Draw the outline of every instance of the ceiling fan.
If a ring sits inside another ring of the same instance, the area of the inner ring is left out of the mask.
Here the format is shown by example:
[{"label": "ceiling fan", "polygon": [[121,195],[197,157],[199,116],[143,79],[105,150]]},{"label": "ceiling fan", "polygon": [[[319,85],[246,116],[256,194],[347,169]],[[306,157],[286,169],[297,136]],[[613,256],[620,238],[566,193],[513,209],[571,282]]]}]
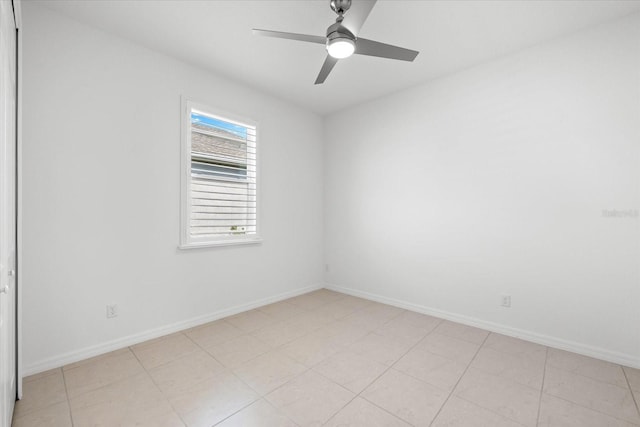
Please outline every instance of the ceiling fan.
[{"label": "ceiling fan", "polygon": [[295,40],[325,45],[328,54],[314,84],[322,84],[338,61],[354,54],[358,54],[407,61],[413,61],[419,52],[362,38],[357,37],[358,33],[376,2],[375,0],[330,0],[330,7],[338,16],[335,23],[327,28],[326,37],[302,34],[257,29],[253,29],[254,35],[258,35]]}]

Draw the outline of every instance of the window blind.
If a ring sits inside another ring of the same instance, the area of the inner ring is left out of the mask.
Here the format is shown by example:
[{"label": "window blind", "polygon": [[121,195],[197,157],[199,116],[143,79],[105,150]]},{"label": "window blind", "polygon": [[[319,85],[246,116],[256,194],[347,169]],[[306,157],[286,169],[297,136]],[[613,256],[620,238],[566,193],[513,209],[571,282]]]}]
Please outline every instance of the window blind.
[{"label": "window blind", "polygon": [[199,240],[208,236],[214,239],[235,236],[239,237],[257,234],[257,172],[256,127],[240,123],[191,109],[191,152],[190,213],[189,234]]}]

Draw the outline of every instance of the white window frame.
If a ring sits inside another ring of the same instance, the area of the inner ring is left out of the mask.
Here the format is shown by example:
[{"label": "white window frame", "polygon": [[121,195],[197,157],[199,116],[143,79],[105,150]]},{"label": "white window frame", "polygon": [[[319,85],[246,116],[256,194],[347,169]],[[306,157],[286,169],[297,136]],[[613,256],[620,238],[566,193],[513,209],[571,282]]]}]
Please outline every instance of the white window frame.
[{"label": "white window frame", "polygon": [[[256,121],[217,109],[183,96],[181,102],[181,164],[180,168],[181,174],[180,229],[179,249],[189,249],[233,245],[256,244],[262,242],[260,235],[261,220],[260,197],[260,150],[259,127]],[[191,189],[192,180],[191,175],[191,113],[193,109],[223,120],[243,126],[250,126],[256,128],[256,233],[251,235],[223,236],[191,236],[190,231],[190,222],[192,206]]]}]

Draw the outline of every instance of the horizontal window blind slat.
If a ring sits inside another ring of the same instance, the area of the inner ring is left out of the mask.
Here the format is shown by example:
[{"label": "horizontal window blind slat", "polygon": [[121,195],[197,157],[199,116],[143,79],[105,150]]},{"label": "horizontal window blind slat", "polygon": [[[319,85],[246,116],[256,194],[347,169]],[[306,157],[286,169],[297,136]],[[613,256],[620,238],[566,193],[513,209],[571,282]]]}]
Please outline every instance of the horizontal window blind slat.
[{"label": "horizontal window blind slat", "polygon": [[209,175],[212,176],[212,179],[221,178],[227,178],[231,181],[235,180],[244,179],[248,175],[248,171],[244,171],[244,170],[240,173],[222,170],[208,171],[205,169],[198,169],[192,168],[192,175],[205,176]]},{"label": "horizontal window blind slat", "polygon": [[252,195],[256,193],[256,188],[238,187],[226,187],[216,186],[210,185],[210,186],[198,184],[192,184],[192,191],[196,191],[204,193],[226,194],[241,195]]},{"label": "horizontal window blind slat", "polygon": [[248,189],[242,192],[222,191],[213,191],[217,189],[201,189],[192,189],[191,193],[194,197],[206,199],[214,199],[218,197],[223,198],[227,198],[227,196],[231,196],[254,197],[256,194],[256,189]]},{"label": "horizontal window blind slat", "polygon": [[192,171],[191,176],[192,180],[195,179],[208,181],[215,182],[227,183],[232,184],[255,184],[256,179],[256,175],[252,171],[252,176],[247,176],[242,178],[236,177],[229,177],[215,176],[204,174],[200,174]]},{"label": "horizontal window blind slat", "polygon": [[[190,215],[193,217],[193,215],[198,215],[204,218],[215,218],[211,215],[243,215],[246,217],[252,216],[255,218],[257,217],[257,213],[255,209],[251,212],[223,212],[225,211],[207,212],[198,211],[196,210],[192,211]],[[217,208],[220,209],[227,209],[225,208]]]},{"label": "horizontal window blind slat", "polygon": [[208,178],[192,177],[192,184],[203,185],[218,187],[241,188],[245,187],[254,188],[256,187],[256,184],[252,182],[237,182],[222,180],[217,180],[214,178]]},{"label": "horizontal window blind slat", "polygon": [[254,233],[256,232],[255,225],[251,225],[254,229],[249,229],[250,225],[245,225],[233,226],[227,225],[213,224],[208,226],[203,225],[201,226],[190,226],[190,233],[195,234],[223,233],[229,234],[253,232]]},{"label": "horizontal window blind slat", "polygon": [[233,198],[214,198],[216,199],[197,197],[199,198],[192,197],[192,206],[223,206],[246,207],[255,208],[257,203],[255,196],[252,200]]},{"label": "horizontal window blind slat", "polygon": [[239,227],[256,226],[256,220],[236,221],[237,220],[227,219],[209,220],[201,219],[191,219],[191,227]]},{"label": "horizontal window blind slat", "polygon": [[203,184],[199,181],[197,184],[193,184],[192,187],[199,186],[199,191],[208,192],[222,192],[229,191],[230,193],[234,193],[240,191],[240,190],[247,191],[255,192],[257,189],[257,183],[248,183],[241,187],[228,187],[220,186],[215,184]]},{"label": "horizontal window blind slat", "polygon": [[200,188],[191,190],[192,197],[205,200],[213,200],[218,197],[224,198],[225,196],[231,196],[255,197],[257,193],[257,188],[246,189],[242,191],[237,190],[223,191],[215,191],[220,189],[216,188],[212,188],[200,187]]},{"label": "horizontal window blind slat", "polygon": [[236,230],[232,230],[233,226],[227,225],[221,225],[197,225],[191,226],[191,231],[200,233],[217,232],[223,232],[230,233],[246,231],[250,232],[253,231],[255,232],[257,228],[256,224],[249,224],[236,226]]},{"label": "horizontal window blind slat", "polygon": [[229,230],[229,227],[211,227],[207,228],[191,228],[191,236],[204,236],[209,235],[220,236],[224,235],[228,236],[243,235],[249,235],[257,233],[255,227],[251,230],[247,227],[244,231],[233,231]]},{"label": "horizontal window blind slat", "polygon": [[256,198],[255,194],[240,195],[210,192],[192,191],[191,195],[193,199],[219,200],[236,201],[255,202]]},{"label": "horizontal window blind slat", "polygon": [[238,236],[251,236],[257,234],[254,230],[253,232],[237,232],[233,233],[225,232],[197,232],[191,233],[192,237],[200,238],[204,238],[209,237],[218,239],[219,238],[223,238],[226,236],[233,238],[235,238]]},{"label": "horizontal window blind slat", "polygon": [[192,207],[192,213],[215,213],[226,214],[224,213],[233,214],[256,214],[256,207],[238,206],[196,206],[198,205]]},{"label": "horizontal window blind slat", "polygon": [[205,226],[224,225],[235,226],[256,225],[256,218],[250,219],[245,218],[241,219],[193,219],[193,218],[189,220],[193,226]]},{"label": "horizontal window blind slat", "polygon": [[242,194],[222,193],[214,192],[192,191],[192,198],[195,198],[209,200],[220,200],[237,201],[241,201],[250,202],[255,201],[256,197],[255,191]]},{"label": "horizontal window blind slat", "polygon": [[192,176],[192,185],[202,185],[211,187],[232,188],[245,188],[249,185],[254,185],[256,184],[251,182],[245,181],[233,181],[217,179],[214,177],[207,177],[205,178],[197,176]]},{"label": "horizontal window blind slat", "polygon": [[236,220],[241,221],[252,220],[256,220],[256,214],[236,213],[226,213],[196,212],[192,212],[191,217],[192,219],[207,220],[212,220],[210,221],[219,220]]},{"label": "horizontal window blind slat", "polygon": [[238,208],[255,209],[255,201],[252,206],[247,205],[247,202],[239,200],[208,200],[199,199],[191,201],[192,210],[199,210],[205,208],[206,213],[208,208]]},{"label": "horizontal window blind slat", "polygon": [[191,219],[190,222],[192,227],[202,227],[225,226],[229,227],[234,226],[240,227],[249,225],[256,226],[256,220],[209,220]]}]

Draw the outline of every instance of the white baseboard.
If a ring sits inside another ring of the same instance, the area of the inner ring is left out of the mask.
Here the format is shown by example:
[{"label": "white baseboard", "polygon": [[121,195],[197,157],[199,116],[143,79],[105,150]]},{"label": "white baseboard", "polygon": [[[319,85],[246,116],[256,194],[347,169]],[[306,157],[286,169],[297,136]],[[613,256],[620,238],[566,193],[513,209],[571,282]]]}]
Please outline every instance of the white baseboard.
[{"label": "white baseboard", "polygon": [[97,345],[69,352],[24,366],[23,376],[27,376],[59,367],[126,347],[203,324],[236,314],[323,288],[323,283],[282,293],[250,302],[189,319],[124,337]]},{"label": "white baseboard", "polygon": [[467,316],[395,299],[363,291],[331,284],[325,284],[325,288],[350,295],[390,305],[416,312],[479,328],[543,345],[615,363],[626,366],[640,369],[640,359],[632,355],[612,351],[605,349],[534,332],[516,328]]}]

